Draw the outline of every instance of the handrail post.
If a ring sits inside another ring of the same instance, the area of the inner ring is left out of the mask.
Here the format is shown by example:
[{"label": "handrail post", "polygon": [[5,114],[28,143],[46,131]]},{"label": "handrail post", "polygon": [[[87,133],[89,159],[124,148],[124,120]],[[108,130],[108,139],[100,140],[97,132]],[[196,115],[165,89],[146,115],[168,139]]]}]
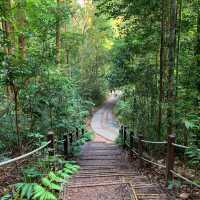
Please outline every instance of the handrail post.
[{"label": "handrail post", "polygon": [[127,126],[124,126],[123,131],[123,147],[126,148],[126,144],[127,134]]},{"label": "handrail post", "polygon": [[67,134],[65,134],[64,137],[64,155],[66,161],[69,155],[69,139]]},{"label": "handrail post", "polygon": [[[132,130],[130,133],[130,151],[133,152],[131,151],[133,148],[133,138],[134,132]],[[132,153],[131,152],[131,154],[132,154]]]},{"label": "handrail post", "polygon": [[54,132],[53,131],[49,131],[47,136],[47,140],[51,142],[50,143],[48,146],[49,157],[50,156],[54,156]]},{"label": "handrail post", "polygon": [[76,138],[78,141],[79,137],[79,130],[76,126]]},{"label": "handrail post", "polygon": [[81,130],[81,136],[84,136],[85,132],[83,127]]},{"label": "handrail post", "polygon": [[167,183],[168,185],[169,181],[171,181],[173,177],[173,173],[172,175],[171,170],[175,169],[174,168],[175,154],[175,146],[174,148],[173,143],[175,143],[176,138],[175,134],[172,134],[168,136],[167,151],[166,166],[166,177]]},{"label": "handrail post", "polygon": [[143,168],[143,162],[142,158],[143,154],[143,144],[142,140],[144,139],[144,135],[143,134],[139,134],[141,135],[138,135],[138,140],[139,138],[138,142],[138,146],[139,160],[140,158],[139,162],[140,168]]},{"label": "handrail post", "polygon": [[69,134],[69,141],[71,146],[72,146],[73,140],[73,133],[71,131]]},{"label": "handrail post", "polygon": [[73,147],[72,142],[73,144],[73,133],[71,132],[69,132],[69,139],[70,153],[71,157],[73,154]]},{"label": "handrail post", "polygon": [[122,141],[123,137],[123,125],[121,125],[119,131],[119,135]]}]

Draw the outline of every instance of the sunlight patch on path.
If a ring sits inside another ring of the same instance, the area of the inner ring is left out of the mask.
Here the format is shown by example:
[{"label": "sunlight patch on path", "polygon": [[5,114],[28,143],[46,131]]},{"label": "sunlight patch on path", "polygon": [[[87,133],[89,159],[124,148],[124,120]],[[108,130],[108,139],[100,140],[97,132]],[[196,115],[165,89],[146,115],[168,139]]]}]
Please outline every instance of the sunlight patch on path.
[{"label": "sunlight patch on path", "polygon": [[110,96],[109,97],[108,99],[101,108],[96,112],[94,114],[91,121],[91,126],[94,132],[107,139],[113,141],[117,138],[119,130],[119,127],[117,122],[112,112],[112,110],[117,101],[119,97],[119,94],[114,94]]}]

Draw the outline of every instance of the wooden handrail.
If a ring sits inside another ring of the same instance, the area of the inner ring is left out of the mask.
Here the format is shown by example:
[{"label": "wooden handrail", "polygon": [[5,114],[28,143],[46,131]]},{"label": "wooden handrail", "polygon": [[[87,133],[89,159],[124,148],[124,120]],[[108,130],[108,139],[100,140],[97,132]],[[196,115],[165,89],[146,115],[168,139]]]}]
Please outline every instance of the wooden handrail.
[{"label": "wooden handrail", "polygon": [[140,140],[144,143],[155,144],[167,144],[167,142],[165,141],[160,141],[162,142],[157,141],[159,142],[155,141],[151,141],[145,140]]},{"label": "wooden handrail", "polygon": [[[179,148],[188,149],[193,147],[190,147],[178,144],[174,143],[171,144],[174,146]],[[196,150],[200,151],[200,149],[198,149]]]},{"label": "wooden handrail", "polygon": [[[123,134],[122,135],[123,146],[125,144],[130,150],[132,152],[140,159],[140,167],[142,167],[142,161],[144,161],[150,163],[159,167],[167,169],[166,170],[166,174],[167,184],[171,179],[172,181],[173,175],[178,177],[187,182],[199,188],[200,188],[200,185],[199,185],[177,173],[173,170],[174,166],[175,154],[175,147],[182,148],[186,149],[191,148],[183,145],[177,144],[175,142],[176,136],[174,135],[169,135],[168,137],[168,141],[163,141],[159,142],[153,141],[144,140],[143,137],[143,135],[139,135],[139,137],[135,137],[133,133],[132,131],[130,134],[130,146],[126,140],[127,139],[127,135],[125,135],[125,138]],[[164,165],[159,164],[151,160],[147,159],[143,157],[143,152],[142,143],[157,144],[167,144],[167,161],[166,166]],[[138,143],[138,153],[137,151],[133,149],[132,144],[133,146],[133,139],[135,139]],[[200,149],[198,149],[199,150],[200,152]]]},{"label": "wooden handrail", "polygon": [[188,183],[195,186],[195,187],[200,188],[200,185],[197,184],[183,176],[179,174],[172,170],[171,169],[171,173],[175,176],[182,179],[183,180]]}]

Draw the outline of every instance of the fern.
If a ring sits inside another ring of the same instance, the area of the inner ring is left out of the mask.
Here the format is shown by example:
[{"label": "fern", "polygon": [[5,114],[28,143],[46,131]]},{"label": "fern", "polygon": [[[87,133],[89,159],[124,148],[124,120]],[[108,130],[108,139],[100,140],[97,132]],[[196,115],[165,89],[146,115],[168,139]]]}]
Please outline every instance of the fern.
[{"label": "fern", "polygon": [[49,179],[53,182],[62,183],[66,181],[61,177],[60,178],[59,174],[55,174],[54,172],[50,172],[48,175]]},{"label": "fern", "polygon": [[67,168],[64,168],[63,171],[69,175],[73,175],[75,173],[73,171]]},{"label": "fern", "polygon": [[70,161],[66,161],[66,164],[72,164],[73,165],[74,164],[75,166],[76,162],[77,161],[72,160]]},{"label": "fern", "polygon": [[16,187],[16,191],[20,193],[21,199],[25,198],[30,199],[31,199],[32,196],[34,191],[35,183],[18,183],[14,186]]},{"label": "fern", "polygon": [[38,185],[35,185],[35,190],[34,194],[33,199],[42,200],[57,200],[57,197],[51,192],[50,192],[40,185],[36,184]]},{"label": "fern", "polygon": [[10,200],[12,197],[12,195],[8,193],[6,194],[2,197],[0,199],[3,200]]},{"label": "fern", "polygon": [[81,168],[77,165],[66,164],[65,167],[65,168],[69,169],[73,172],[76,172]]},{"label": "fern", "polygon": [[55,183],[51,182],[51,180],[49,180],[46,176],[44,179],[43,177],[41,181],[42,183],[42,184],[52,190],[55,190],[60,191],[61,187],[61,186]]},{"label": "fern", "polygon": [[65,179],[70,177],[71,176],[67,173],[61,170],[60,169],[57,173],[60,177],[65,178]]}]

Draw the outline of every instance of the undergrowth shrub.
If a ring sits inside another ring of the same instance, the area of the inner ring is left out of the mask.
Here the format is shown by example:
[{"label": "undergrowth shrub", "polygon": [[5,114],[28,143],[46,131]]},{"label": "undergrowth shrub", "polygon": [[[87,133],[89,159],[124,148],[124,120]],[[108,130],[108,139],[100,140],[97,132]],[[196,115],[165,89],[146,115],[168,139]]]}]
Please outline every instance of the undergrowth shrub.
[{"label": "undergrowth shrub", "polygon": [[72,161],[65,161],[63,168],[57,171],[51,171],[46,175],[41,178],[37,183],[33,182],[23,182],[12,185],[11,190],[12,191],[8,193],[1,198],[1,200],[23,200],[27,199],[27,200],[31,199],[40,200],[57,200],[58,198],[59,193],[62,188],[62,184],[67,183],[70,177],[78,171],[80,167],[77,165]]}]

